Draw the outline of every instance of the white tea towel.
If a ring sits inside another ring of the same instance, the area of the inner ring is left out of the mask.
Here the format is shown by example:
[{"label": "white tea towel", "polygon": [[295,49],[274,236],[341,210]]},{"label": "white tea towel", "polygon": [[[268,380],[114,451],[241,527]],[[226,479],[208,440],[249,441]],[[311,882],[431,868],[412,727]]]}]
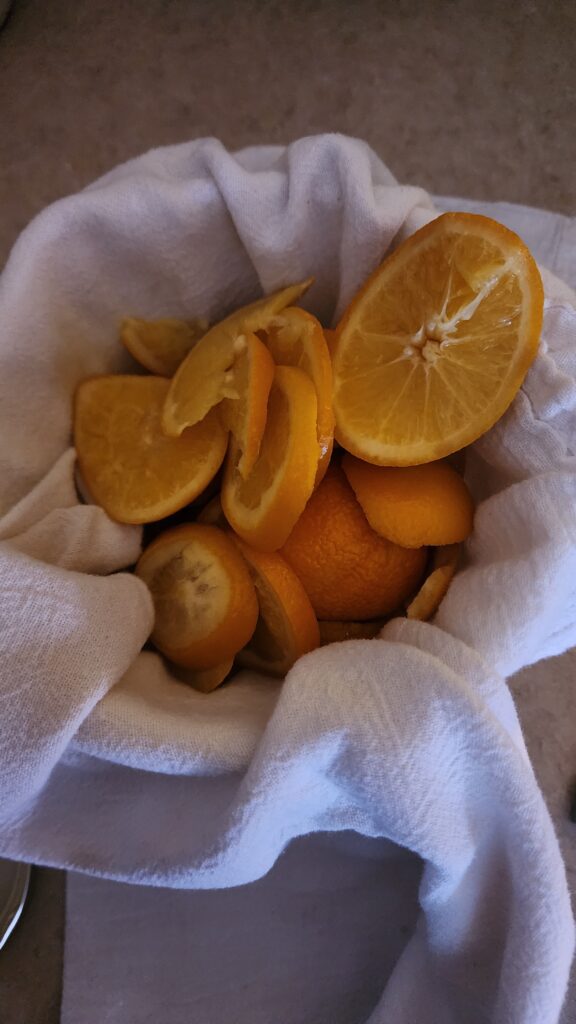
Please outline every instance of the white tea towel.
[{"label": "white tea towel", "polygon": [[129,368],[116,339],[120,316],[203,315],[212,319],[263,291],[314,273],[317,282],[304,303],[328,324],[392,244],[434,215],[430,201],[421,190],[401,187],[364,143],[337,136],[324,136],[232,156],[213,139],[153,152],[116,170],[87,190],[46,210],[20,238],[0,282],[0,459],[6,515],[0,522],[1,680],[0,851],[9,856],[60,865],[131,882],[200,889],[236,886],[263,877],[292,838],[319,831],[353,831],[402,845],[423,858],[420,919],[389,979],[385,967],[370,1023],[433,1021],[552,1024],[558,1017],[572,951],[573,931],[563,870],[553,830],[530,767],[504,676],[521,666],[568,647],[576,637],[576,482],[574,448],[576,417],[576,314],[566,291],[549,278],[542,348],[518,398],[500,425],[475,447],[471,476],[481,502],[465,564],[433,626],[394,620],[374,642],[352,642],[310,654],[297,665],[283,685],[249,675],[209,697],[188,691],[153,652],[138,653],[151,627],[152,605],[140,580],[112,571],[133,564],[140,536],[75,499],[70,441],[70,397],[76,383],[89,373]]}]

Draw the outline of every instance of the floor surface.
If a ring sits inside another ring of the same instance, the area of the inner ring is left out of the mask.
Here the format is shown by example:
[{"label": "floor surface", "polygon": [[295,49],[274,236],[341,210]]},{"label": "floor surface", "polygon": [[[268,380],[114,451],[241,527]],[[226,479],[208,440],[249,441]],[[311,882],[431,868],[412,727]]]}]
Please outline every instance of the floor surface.
[{"label": "floor surface", "polygon": [[[229,146],[286,141],[325,129],[364,137],[388,163],[400,181],[420,184],[434,193],[519,202],[576,215],[576,64],[574,57],[576,6],[571,0],[521,0],[506,4],[495,0],[241,0],[17,0],[0,37],[0,268],[21,228],[48,203],[80,188],[115,164],[149,148],[205,135],[217,135]],[[568,787],[576,771],[576,653],[523,672],[513,684],[535,769],[554,818],[573,886],[576,874],[576,827],[568,820]],[[0,1001],[3,1024],[58,1024],[64,882],[59,872],[38,871],[23,921],[0,957]],[[576,1022],[576,998],[568,999],[563,1024]]]}]

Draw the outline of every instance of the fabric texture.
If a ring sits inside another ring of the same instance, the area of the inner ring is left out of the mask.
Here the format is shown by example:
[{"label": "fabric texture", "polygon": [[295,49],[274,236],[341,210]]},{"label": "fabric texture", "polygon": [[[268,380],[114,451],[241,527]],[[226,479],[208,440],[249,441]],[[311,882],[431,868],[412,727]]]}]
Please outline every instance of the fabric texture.
[{"label": "fabric texture", "polygon": [[[401,186],[364,143],[339,136],[318,136],[283,147],[252,149],[232,156],[214,139],[158,150],[122,166],[80,194],[48,208],[22,235],[0,280],[0,466],[3,481],[0,556],[1,650],[0,853],[132,883],[197,890],[234,887],[263,878],[292,840],[316,832],[357,832],[369,843],[395,843],[421,858],[420,915],[395,964],[383,965],[377,997],[359,1019],[394,1024],[466,1022],[554,1024],[561,1008],[573,946],[573,927],[564,873],[554,832],[527,757],[506,678],[518,668],[569,648],[576,640],[576,314],[570,290],[546,274],[547,299],[540,352],[508,414],[472,448],[468,478],[480,505],[464,563],[432,625],[394,619],[374,642],[351,641],[303,657],[282,684],[246,673],[209,697],[192,691],[152,652],[141,650],[153,624],[151,601],[143,584],[127,571],[140,551],[141,530],[117,525],[77,496],[70,438],[71,396],[78,381],[91,373],[125,371],[133,366],[116,341],[121,316],[218,316],[263,292],[313,274],[317,280],[303,304],[329,324],[389,248],[436,214],[429,197],[419,189]],[[296,987],[288,985],[276,1018],[280,1024],[298,1020]],[[258,1021],[251,1008],[238,1021]]]}]

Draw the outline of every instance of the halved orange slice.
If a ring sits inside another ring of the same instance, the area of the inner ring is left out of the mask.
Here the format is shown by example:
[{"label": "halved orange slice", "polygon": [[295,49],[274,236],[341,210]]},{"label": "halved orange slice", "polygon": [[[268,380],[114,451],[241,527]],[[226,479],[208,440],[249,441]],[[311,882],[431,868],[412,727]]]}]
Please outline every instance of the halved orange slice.
[{"label": "halved orange slice", "polygon": [[333,388],[331,359],[323,329],[319,322],[313,315],[299,308],[289,306],[272,320],[265,334],[266,344],[276,364],[294,366],[298,367],[308,374],[314,385],[318,401],[317,424],[317,433],[320,452],[316,483],[320,482],[329,464],[333,446],[334,428],[334,416],[332,404],[332,394]]},{"label": "halved orange slice", "polygon": [[266,424],[268,399],[275,371],[273,358],[265,345],[254,333],[238,336],[236,343],[239,353],[228,375],[230,379],[227,388],[228,397],[223,400],[220,408],[223,422],[230,431],[241,453],[237,469],[245,480],[253,468],[258,456]]},{"label": "halved orange slice", "polygon": [[120,340],[136,361],[154,374],[171,378],[193,346],[208,330],[208,322],[200,319],[188,321],[168,318],[150,321],[137,318],[125,318],[122,322],[120,332]]},{"label": "halved orange slice", "polygon": [[244,480],[239,471],[241,453],[237,444],[232,441],[224,473],[221,494],[222,507],[227,520],[238,535],[254,547],[266,551],[276,550],[284,544],[313,491],[319,458],[316,427],[317,421],[317,402],[315,389],[309,377],[297,367],[278,366],[276,370],[269,398],[266,426],[258,458],[250,474]]},{"label": "halved orange slice", "polygon": [[174,663],[200,671],[212,670],[233,658],[252,636],[258,617],[258,600],[246,563],[231,538],[215,527],[195,523],[180,526],[161,535],[143,553],[136,567],[136,573],[149,588],[154,603],[155,621],[151,639],[157,648]]},{"label": "halved orange slice", "polygon": [[248,645],[238,654],[237,663],[243,667],[274,675],[284,676],[299,657],[319,646],[320,638],[318,623],[310,602],[301,583],[282,557],[276,553],[259,552],[236,540],[249,568],[259,601],[259,616],[255,631]]},{"label": "halved orange slice", "polygon": [[436,460],[473,442],[502,416],[517,392],[537,351],[542,320],[543,292],[539,271],[528,249],[514,233],[487,217],[463,213],[451,213],[441,216],[408,238],[375,272],[347,309],[339,326],[333,359],[336,436],[341,445],[362,459],[380,465],[412,465]]},{"label": "halved orange slice", "polygon": [[270,319],[301,296],[311,284],[311,279],[286,288],[239,309],[222,321],[213,326],[193,348],[174,376],[166,401],[163,416],[163,428],[169,436],[178,436],[185,428],[201,421],[210,409],[228,395],[231,382],[228,375],[243,347],[236,343],[239,335],[266,329]]},{"label": "halved orange slice", "polygon": [[136,524],[152,522],[170,515],[194,500],[205,488],[217,472],[224,458],[228,436],[215,409],[201,422],[178,438],[166,438],[161,429],[161,414],[170,382],[160,377],[118,375],[90,378],[81,383],[76,391],[74,411],[74,439],[81,473],[90,494],[112,518],[120,522]]},{"label": "halved orange slice", "polygon": [[408,618],[427,622],[434,615],[447,592],[452,579],[458,567],[460,552],[460,544],[451,544],[434,549],[430,571],[419,590],[410,603],[407,608],[406,614]]}]

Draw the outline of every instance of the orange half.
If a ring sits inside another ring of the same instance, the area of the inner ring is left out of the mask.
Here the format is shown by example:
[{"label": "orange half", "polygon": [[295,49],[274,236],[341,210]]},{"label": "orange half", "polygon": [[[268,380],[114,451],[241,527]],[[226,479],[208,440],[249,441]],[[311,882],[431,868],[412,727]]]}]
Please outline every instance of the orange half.
[{"label": "orange half", "polygon": [[235,656],[251,637],[258,619],[258,604],[254,587],[245,562],[231,538],[216,527],[195,523],[181,526],[163,533],[143,553],[136,567],[136,575],[148,586],[154,603],[155,621],[151,639],[157,648],[176,664],[203,672],[211,669],[210,676],[195,681],[197,686],[219,685],[226,675],[220,667]]},{"label": "orange half", "polygon": [[466,213],[451,213],[441,216],[414,234],[384,261],[353,300],[338,327],[333,359],[336,436],[341,445],[360,458],[379,465],[411,465],[434,461],[468,445],[489,429],[503,414],[515,396],[537,352],[543,313],[543,288],[535,260],[518,236],[490,218]]},{"label": "orange half", "polygon": [[116,521],[135,524],[152,522],[169,516],[191,502],[202,493],[215,475],[224,459],[228,436],[215,409],[202,421],[176,438],[166,438],[161,429],[162,410],[170,383],[161,377],[113,375],[86,379],[77,389],[74,408],[74,438],[81,474],[92,497]]}]

